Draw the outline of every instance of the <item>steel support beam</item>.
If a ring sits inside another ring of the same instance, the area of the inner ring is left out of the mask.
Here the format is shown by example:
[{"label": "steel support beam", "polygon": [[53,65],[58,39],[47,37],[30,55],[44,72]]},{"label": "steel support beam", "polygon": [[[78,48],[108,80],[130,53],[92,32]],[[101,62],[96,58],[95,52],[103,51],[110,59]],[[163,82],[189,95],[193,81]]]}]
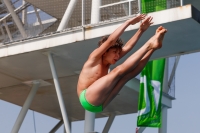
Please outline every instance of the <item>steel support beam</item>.
[{"label": "steel support beam", "polygon": [[146,128],[147,127],[141,127],[138,129],[138,133],[142,133]]},{"label": "steel support beam", "polygon": [[70,123],[69,122],[68,117],[65,106],[61,90],[60,85],[58,79],[57,72],[56,74],[56,70],[53,59],[52,55],[53,56],[51,52],[49,52],[47,53],[49,61],[52,74],[53,78],[56,91],[58,98],[59,103],[61,110],[62,115],[64,122],[64,123],[67,133],[71,133]]},{"label": "steel support beam", "polygon": [[69,21],[69,19],[70,19],[76,5],[77,1],[78,0],[70,0],[70,2],[65,12],[63,17],[57,30],[57,31],[61,31],[61,30],[65,29]]},{"label": "steel support beam", "polygon": [[170,76],[168,84],[169,88],[170,87],[172,82],[175,75],[176,69],[178,65],[180,58],[180,56],[177,56],[175,62],[171,73]]},{"label": "steel support beam", "polygon": [[102,133],[108,133],[113,122],[116,115],[115,113],[111,113],[104,128]]},{"label": "steel support beam", "polygon": [[167,110],[168,108],[164,106],[163,105],[162,112],[162,123],[161,128],[160,127],[158,133],[167,133]]},{"label": "steel support beam", "polygon": [[20,32],[23,38],[26,38],[27,36],[22,24],[19,18],[16,14],[9,0],[3,0],[5,5],[6,5],[6,6],[8,10],[11,14],[12,17]]},{"label": "steel support beam", "polygon": [[84,129],[84,133],[87,133],[94,132],[95,118],[95,113],[87,111],[86,109],[85,111],[85,120]]},{"label": "steel support beam", "polygon": [[63,124],[63,120],[60,120],[55,126],[49,133],[55,133]]},{"label": "steel support beam", "polygon": [[37,91],[40,85],[40,82],[38,81],[34,81],[32,82],[33,86],[23,106],[19,114],[17,119],[11,132],[12,133],[18,133],[19,130],[23,121],[28,110],[30,106]]},{"label": "steel support beam", "polygon": [[167,93],[168,94],[169,87],[168,86],[168,66],[169,62],[168,64],[168,58],[165,58],[165,65],[163,79],[163,92]]},{"label": "steel support beam", "polygon": [[92,0],[91,16],[91,24],[94,24],[99,22],[100,20],[100,12],[101,0]]}]

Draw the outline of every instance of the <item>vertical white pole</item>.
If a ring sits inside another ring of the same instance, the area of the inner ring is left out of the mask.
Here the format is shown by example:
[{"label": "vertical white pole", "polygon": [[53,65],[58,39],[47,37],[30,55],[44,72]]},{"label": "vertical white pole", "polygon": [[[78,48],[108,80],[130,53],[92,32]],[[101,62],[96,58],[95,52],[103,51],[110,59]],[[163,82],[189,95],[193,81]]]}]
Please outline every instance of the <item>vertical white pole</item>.
[{"label": "vertical white pole", "polygon": [[4,25],[6,29],[6,31],[11,42],[12,40],[13,42],[13,39],[9,29],[7,25],[6,20],[3,20]]},{"label": "vertical white pole", "polygon": [[166,58],[165,61],[165,67],[164,72],[163,85],[163,92],[167,93],[168,94],[169,87],[168,86],[168,66],[169,62],[168,64],[168,58]]},{"label": "vertical white pole", "polygon": [[23,106],[20,112],[13,128],[11,132],[12,133],[18,133],[19,130],[23,121],[28,110],[30,106],[37,91],[40,85],[40,82],[38,81],[34,81],[33,84],[33,86]]},{"label": "vertical white pole", "polygon": [[138,8],[140,15],[142,13],[141,0],[138,0]]},{"label": "vertical white pole", "polygon": [[[25,25],[27,25],[27,9],[26,7],[23,11],[22,9],[22,23]],[[26,3],[27,2],[23,0],[22,3],[22,5],[25,5]]]},{"label": "vertical white pole", "polygon": [[58,98],[59,103],[61,110],[62,115],[64,122],[65,127],[67,131],[67,133],[71,133],[71,129],[70,126],[68,119],[68,118],[65,106],[62,94],[60,87],[59,80],[58,82],[58,77],[56,71],[56,70],[53,59],[52,55],[53,54],[49,52],[48,55],[48,57],[50,65],[53,78],[56,91]]},{"label": "vertical white pole", "polygon": [[84,27],[85,23],[85,0],[82,0],[82,27],[83,39],[85,39],[85,31]]},{"label": "vertical white pole", "polygon": [[92,4],[91,15],[91,24],[94,24],[99,22],[100,20],[100,12],[101,0],[92,0]]},{"label": "vertical white pole", "polygon": [[183,6],[183,0],[180,0],[180,5]]},{"label": "vertical white pole", "polygon": [[163,105],[162,112],[162,125],[160,129],[159,127],[159,133],[167,133],[167,110],[168,108],[164,106]]},{"label": "vertical white pole", "polygon": [[113,113],[109,116],[109,117],[105,126],[102,133],[108,133],[113,122],[116,115]]},{"label": "vertical white pole", "polygon": [[58,31],[60,31],[66,28],[66,27],[73,12],[77,2],[77,0],[70,0],[69,4],[65,12],[60,24],[57,30]]},{"label": "vertical white pole", "polygon": [[26,38],[27,36],[22,24],[19,18],[14,11],[13,6],[12,8],[11,4],[9,0],[3,0],[5,5],[6,5],[6,6],[12,17],[15,22],[15,23],[17,26],[19,30],[22,35],[23,38]]},{"label": "vertical white pole", "polygon": [[86,109],[85,112],[85,120],[84,129],[84,133],[94,132],[92,131],[94,131],[95,119],[95,113],[87,111]]},{"label": "vertical white pole", "polygon": [[132,13],[132,10],[131,1],[129,0],[129,17]]},{"label": "vertical white pole", "polygon": [[85,0],[82,0],[82,26],[86,25],[85,24]]}]

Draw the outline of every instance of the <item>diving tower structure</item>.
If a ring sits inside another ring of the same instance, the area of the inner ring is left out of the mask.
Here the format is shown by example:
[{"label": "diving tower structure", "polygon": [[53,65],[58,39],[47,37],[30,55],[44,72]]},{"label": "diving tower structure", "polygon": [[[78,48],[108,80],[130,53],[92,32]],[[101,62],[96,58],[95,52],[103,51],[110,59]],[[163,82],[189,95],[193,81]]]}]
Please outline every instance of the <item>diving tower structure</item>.
[{"label": "diving tower structure", "polygon": [[[88,0],[65,0],[50,1],[44,0],[28,0],[24,1],[18,0],[2,0],[0,4],[0,77],[1,81],[0,86],[0,99],[23,107],[12,129],[12,133],[18,132],[28,109],[56,118],[61,121],[49,131],[54,133],[60,125],[64,124],[67,133],[71,133],[71,122],[85,120],[85,129],[83,129],[85,133],[94,132],[95,118],[109,117],[109,118],[102,133],[108,133],[115,116],[134,113],[137,113],[137,109],[139,89],[139,77],[134,78],[127,83],[116,97],[103,112],[95,114],[84,110],[81,106],[77,95],[76,88],[78,77],[84,63],[87,59],[89,55],[97,46],[97,44],[101,37],[110,34],[125,21],[133,17],[141,11],[141,0],[95,0],[95,2]],[[155,30],[161,25],[165,27],[168,31],[163,42],[163,47],[152,55],[151,60],[162,58],[166,58],[168,61],[165,74],[165,80],[162,103],[163,115],[163,126],[159,129],[158,133],[167,133],[167,109],[172,107],[172,102],[175,98],[175,88],[173,85],[176,68],[181,55],[192,53],[200,51],[200,1],[196,0],[177,0],[167,0],[167,5],[168,9],[147,14],[153,17],[153,24],[143,35],[131,52],[124,57],[115,65],[110,68],[112,69],[121,63],[132,53],[141,47],[149,38],[155,34]],[[130,39],[134,34],[140,25],[139,23],[128,27],[121,37],[124,42]],[[144,128],[140,128],[139,133],[143,132]],[[169,60],[173,58],[172,64]]]}]

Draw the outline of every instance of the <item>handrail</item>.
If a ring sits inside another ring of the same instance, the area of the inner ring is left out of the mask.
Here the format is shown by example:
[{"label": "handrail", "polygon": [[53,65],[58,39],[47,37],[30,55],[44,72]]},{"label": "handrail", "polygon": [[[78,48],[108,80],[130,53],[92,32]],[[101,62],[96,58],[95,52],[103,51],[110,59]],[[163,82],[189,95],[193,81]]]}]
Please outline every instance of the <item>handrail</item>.
[{"label": "handrail", "polygon": [[110,6],[122,4],[127,3],[132,1],[136,1],[134,0],[128,0],[126,1],[117,2],[115,3],[109,4],[102,6],[98,7],[101,9],[101,8],[110,7]]}]

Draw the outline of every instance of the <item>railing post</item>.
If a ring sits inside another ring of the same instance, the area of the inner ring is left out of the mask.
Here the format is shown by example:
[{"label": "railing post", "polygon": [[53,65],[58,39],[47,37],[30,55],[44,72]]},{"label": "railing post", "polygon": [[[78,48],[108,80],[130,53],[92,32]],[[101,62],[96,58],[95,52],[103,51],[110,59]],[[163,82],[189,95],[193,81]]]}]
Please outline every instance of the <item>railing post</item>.
[{"label": "railing post", "polygon": [[85,0],[82,0],[82,29],[83,39],[85,39],[85,31],[84,27],[85,23]]},{"label": "railing post", "polygon": [[82,0],[82,26],[86,25],[85,24],[85,0]]},{"label": "railing post", "polygon": [[99,22],[100,20],[100,12],[101,0],[92,0],[92,4],[91,15],[91,24],[94,24]]},{"label": "railing post", "polygon": [[131,1],[129,0],[129,16],[131,16],[132,12],[132,10]]},{"label": "railing post", "polygon": [[183,6],[183,0],[180,0],[180,6]]},{"label": "railing post", "polygon": [[141,0],[138,0],[138,8],[140,15],[142,13]]}]

